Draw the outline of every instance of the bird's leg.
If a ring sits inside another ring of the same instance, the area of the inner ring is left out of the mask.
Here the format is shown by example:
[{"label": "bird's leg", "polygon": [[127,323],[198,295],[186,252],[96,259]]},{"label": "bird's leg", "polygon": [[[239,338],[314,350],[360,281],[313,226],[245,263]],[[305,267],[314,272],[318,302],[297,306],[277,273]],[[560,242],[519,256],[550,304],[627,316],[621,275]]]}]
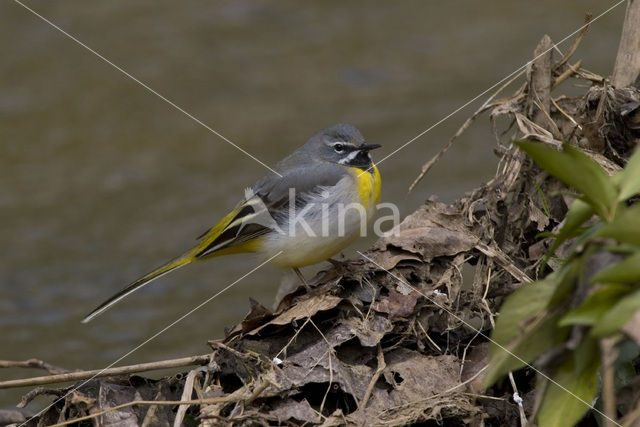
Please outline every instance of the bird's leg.
[{"label": "bird's leg", "polygon": [[311,288],[309,284],[306,281],[304,277],[299,269],[294,267],[293,270],[296,274],[300,280],[307,290],[309,292],[311,292]]}]

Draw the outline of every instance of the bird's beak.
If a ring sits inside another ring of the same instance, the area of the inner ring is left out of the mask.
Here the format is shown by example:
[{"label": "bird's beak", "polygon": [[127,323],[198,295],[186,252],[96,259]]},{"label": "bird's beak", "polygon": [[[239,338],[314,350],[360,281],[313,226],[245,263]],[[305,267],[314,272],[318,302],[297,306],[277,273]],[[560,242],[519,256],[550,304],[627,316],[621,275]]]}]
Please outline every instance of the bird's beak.
[{"label": "bird's beak", "polygon": [[377,148],[379,148],[382,146],[379,144],[375,144],[363,143],[359,148],[359,150],[370,151]]}]

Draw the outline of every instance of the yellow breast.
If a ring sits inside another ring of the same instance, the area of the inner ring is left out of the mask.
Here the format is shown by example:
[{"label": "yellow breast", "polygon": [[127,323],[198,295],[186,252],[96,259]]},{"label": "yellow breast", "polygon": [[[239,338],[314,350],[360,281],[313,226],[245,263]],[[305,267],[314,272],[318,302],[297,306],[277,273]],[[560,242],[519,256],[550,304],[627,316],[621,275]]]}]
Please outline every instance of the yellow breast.
[{"label": "yellow breast", "polygon": [[371,207],[379,201],[381,190],[381,178],[377,167],[374,164],[372,170],[364,170],[359,168],[353,167],[350,168],[352,173],[355,177],[357,186],[358,193],[360,198],[360,203],[367,208]]}]

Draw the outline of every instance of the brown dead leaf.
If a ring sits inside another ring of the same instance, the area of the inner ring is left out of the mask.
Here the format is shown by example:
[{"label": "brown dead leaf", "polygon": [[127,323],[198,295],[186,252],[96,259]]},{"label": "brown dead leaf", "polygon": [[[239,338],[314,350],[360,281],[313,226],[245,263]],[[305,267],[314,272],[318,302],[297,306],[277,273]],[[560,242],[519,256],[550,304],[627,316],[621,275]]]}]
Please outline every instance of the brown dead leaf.
[{"label": "brown dead leaf", "polygon": [[257,301],[252,298],[249,298],[250,304],[250,311],[242,322],[243,330],[250,330],[254,328],[258,324],[263,322],[264,320],[273,316],[272,312],[263,306]]},{"label": "brown dead leaf", "polygon": [[337,384],[341,390],[353,396],[358,400],[362,399],[374,370],[365,365],[347,365],[334,356],[332,358],[331,369],[319,365],[311,368],[302,367],[292,363],[285,363],[282,369],[277,372],[277,384],[284,389],[298,388],[305,385],[316,383]]},{"label": "brown dead leaf", "polygon": [[428,201],[415,212],[407,217],[397,226],[377,241],[371,254],[372,258],[385,269],[392,269],[402,260],[425,261],[442,256],[452,256],[472,249],[478,238],[471,233],[466,225],[464,217],[457,208],[438,202]]},{"label": "brown dead leaf", "polygon": [[[463,382],[468,380],[476,375],[484,368],[488,365],[488,357],[489,347],[488,343],[484,342],[473,348],[467,354],[465,358],[461,378]],[[483,376],[481,373],[469,383],[469,387],[473,393],[481,394],[484,389]]]},{"label": "brown dead leaf", "polygon": [[405,218],[400,225],[400,229],[406,229],[417,228],[425,226],[437,226],[456,231],[467,231],[466,220],[458,207],[431,200],[427,200],[424,205],[420,206],[416,211]]},{"label": "brown dead leaf", "polygon": [[298,352],[286,358],[287,362],[291,362],[303,367],[310,368],[319,365],[326,368],[330,368],[329,356],[330,350],[339,345],[355,337],[355,334],[348,325],[340,325],[328,331],[323,338],[316,333],[316,341],[311,344],[307,344]]},{"label": "brown dead leaf", "polygon": [[329,310],[336,307],[342,300],[342,298],[330,295],[315,295],[301,300],[291,307],[278,315],[273,319],[248,333],[248,335],[254,335],[261,331],[264,328],[270,325],[285,325],[291,323],[292,321],[310,317],[316,314],[317,312]]},{"label": "brown dead leaf", "polygon": [[97,399],[91,398],[80,392],[76,390],[68,397],[70,403],[74,405],[84,405],[88,409],[94,406]]},{"label": "brown dead leaf", "polygon": [[365,408],[360,408],[355,412],[348,415],[347,419],[365,425],[367,420],[376,419],[378,423],[384,423],[388,420],[389,425],[404,425],[411,424],[419,420],[432,419],[439,419],[444,408],[468,414],[474,412],[474,408],[469,397],[465,395],[463,387],[455,388],[459,383],[460,360],[451,355],[435,356],[425,355],[415,351],[404,348],[400,348],[385,355],[386,367],[383,372],[383,378],[390,385],[391,391],[379,386],[375,388],[370,404]]},{"label": "brown dead leaf", "polygon": [[10,424],[19,425],[25,423],[26,419],[25,415],[20,412],[21,411],[13,410],[0,409],[0,425],[12,425]]},{"label": "brown dead leaf", "polygon": [[381,251],[385,250],[389,247],[396,247],[412,254],[419,255],[423,260],[427,261],[433,258],[443,256],[452,256],[472,249],[479,240],[469,233],[451,230],[437,226],[422,227],[402,230],[397,233],[383,237],[376,242],[375,248]]},{"label": "brown dead leaf", "polygon": [[550,220],[548,216],[541,210],[530,200],[528,210],[529,208],[529,220],[536,224],[537,231],[544,231],[549,224]]},{"label": "brown dead leaf", "polygon": [[[100,410],[106,410],[130,401],[135,400],[136,391],[133,387],[101,382],[98,399]],[[100,416],[102,426],[136,427],[139,425],[137,417],[133,407],[127,407],[116,410],[110,411]]]},{"label": "brown dead leaf", "polygon": [[398,399],[398,403],[416,400],[449,390],[458,384],[460,361],[455,356],[449,355],[436,356],[424,355],[418,352],[402,348],[385,355],[386,367],[383,374],[388,383],[395,389],[390,392],[390,399]]},{"label": "brown dead leaf", "polygon": [[257,301],[250,297],[249,299],[250,305],[250,310],[240,324],[238,324],[232,328],[225,329],[225,333],[226,339],[230,339],[233,336],[253,330],[273,317],[273,313],[262,305]]},{"label": "brown dead leaf", "polygon": [[404,250],[399,249],[392,246],[388,246],[382,253],[373,253],[372,257],[384,270],[389,270],[395,267],[399,262],[407,260],[411,260],[421,262],[421,258],[417,255],[408,252]]},{"label": "brown dead leaf", "polygon": [[391,290],[390,290],[388,296],[371,304],[371,307],[378,312],[387,313],[393,318],[405,318],[412,314],[417,301],[420,295],[414,291],[407,295]]},{"label": "brown dead leaf", "polygon": [[276,417],[279,423],[283,423],[283,421],[292,421],[312,423],[320,423],[321,418],[316,411],[315,412],[306,399],[299,401],[288,399],[283,401],[279,401],[269,413],[269,415]]},{"label": "brown dead leaf", "polygon": [[529,139],[541,141],[558,148],[562,146],[562,142],[554,139],[552,133],[532,121],[520,113],[515,112],[514,115],[519,128],[523,135],[523,139]]},{"label": "brown dead leaf", "polygon": [[351,332],[353,332],[358,339],[361,345],[365,347],[373,347],[377,345],[385,334],[393,330],[393,323],[387,318],[380,315],[375,315],[369,318],[362,319],[358,317],[351,317],[343,321],[343,324],[348,326]]}]

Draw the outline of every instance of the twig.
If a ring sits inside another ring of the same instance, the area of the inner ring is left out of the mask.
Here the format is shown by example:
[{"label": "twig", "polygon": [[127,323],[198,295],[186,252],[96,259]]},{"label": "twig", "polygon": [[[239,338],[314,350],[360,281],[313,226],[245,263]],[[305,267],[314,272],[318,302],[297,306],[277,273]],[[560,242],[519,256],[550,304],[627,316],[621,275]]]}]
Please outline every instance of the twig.
[{"label": "twig", "polygon": [[548,377],[539,377],[536,383],[536,393],[532,412],[530,415],[530,420],[525,427],[529,427],[533,425],[533,420],[535,419],[544,399],[545,394],[550,382]]},{"label": "twig", "polygon": [[[192,369],[189,373],[186,378],[181,399],[181,401],[187,401],[191,399],[193,393],[193,389],[195,378],[199,373],[197,369]],[[176,427],[180,427],[189,406],[188,404],[179,405],[176,415],[173,426]]]},{"label": "twig", "polygon": [[582,64],[582,60],[578,60],[575,64],[569,65],[567,70],[560,74],[552,84],[551,89],[552,91],[558,87],[562,83],[574,74],[576,74]]},{"label": "twig", "polygon": [[425,335],[428,340],[438,351],[442,353],[442,349],[437,345],[429,335],[423,326],[420,321],[418,321],[416,322]]},{"label": "twig", "polygon": [[492,329],[495,328],[494,314],[491,310],[486,298],[488,293],[491,281],[492,276],[492,272],[491,265],[488,265],[487,272],[487,276],[485,289],[482,298],[483,305],[487,312],[489,316],[490,324],[491,322]]},{"label": "twig", "polygon": [[[201,384],[201,380],[199,377],[194,383],[194,389],[199,400],[205,398],[202,388]],[[207,370],[204,377],[202,380],[203,385],[208,383],[208,378],[209,371]]]},{"label": "twig", "polygon": [[634,1],[628,1],[623,27],[612,78],[612,86],[620,88],[632,85],[637,82],[640,71],[640,26],[637,25],[640,20],[640,2],[636,0]]},{"label": "twig", "polygon": [[491,100],[489,98],[472,116],[468,118],[443,148],[433,157],[429,161],[423,165],[420,173],[409,186],[408,192],[409,194],[422,179],[435,163],[437,163],[442,156],[449,150],[457,138],[463,134],[466,130],[480,114],[493,106],[493,105],[487,103]]},{"label": "twig", "polygon": [[311,318],[307,317],[305,321],[295,333],[291,338],[279,352],[274,356],[273,360],[278,359],[281,354],[287,350],[290,345],[294,342],[297,337],[307,324],[310,322]]},{"label": "twig", "polygon": [[377,369],[373,375],[361,403],[361,408],[366,408],[366,406],[375,386],[375,385],[384,369],[386,368],[386,364],[384,358],[384,354],[381,346],[378,342],[378,364]]},{"label": "twig", "polygon": [[512,372],[509,372],[508,376],[513,390],[514,391],[513,396],[514,401],[517,405],[519,409],[521,427],[525,427],[528,423],[524,409],[523,405],[523,401],[518,391]]},{"label": "twig", "polygon": [[502,268],[510,274],[517,280],[522,283],[531,283],[532,279],[521,270],[501,251],[499,249],[493,248],[483,243],[477,243],[475,248],[498,263]]},{"label": "twig", "polygon": [[[258,357],[254,356],[240,352],[234,349],[219,341],[215,340],[211,340],[207,343],[213,348],[218,347],[233,354],[234,355],[239,358],[246,360],[253,358],[257,358]],[[259,357],[258,360],[260,360]]]},{"label": "twig", "polygon": [[50,427],[58,427],[95,418],[110,412],[131,406],[140,405],[160,405],[164,406],[171,405],[169,406],[178,405],[196,405],[226,403],[237,401],[239,400],[237,396],[225,396],[221,397],[217,397],[184,401],[171,401],[137,400],[118,405],[89,415],[69,420],[64,422],[51,425]]},{"label": "twig", "polygon": [[[333,364],[332,366],[333,346],[329,342],[324,334],[318,327],[312,319],[311,321],[311,313],[308,318],[311,324],[318,332],[326,343],[328,347],[327,353],[328,357],[329,367],[329,384],[326,390],[321,403],[319,412],[323,413],[324,406],[330,390],[333,385]],[[318,362],[319,363],[321,359],[319,359]],[[355,392],[354,395],[355,398]]]},{"label": "twig", "polygon": [[[140,427],[153,427],[153,422],[157,422],[156,413],[159,407],[158,405],[151,405],[147,411]],[[158,400],[162,397],[162,391],[159,389],[154,398]]]},{"label": "twig", "polygon": [[571,46],[567,52],[559,62],[554,67],[556,70],[567,62],[576,51],[584,36],[589,27],[588,23],[589,24],[592,18],[592,14],[586,14],[584,19],[585,24],[580,31],[578,35],[574,40]]},{"label": "twig", "polygon": [[[561,139],[562,137],[560,130],[555,122],[551,117],[549,113],[542,105],[539,98],[537,93],[535,93],[535,99],[533,99],[534,104],[538,107],[540,111],[546,119],[553,136],[556,139]],[[551,98],[549,96],[549,101]]]},{"label": "twig", "polygon": [[481,332],[484,328],[484,318],[482,318],[482,322],[481,327],[476,330],[476,332],[466,345],[463,351],[463,353],[460,365],[459,375],[461,382],[462,380],[463,371],[465,367],[467,351],[473,342],[481,333]]},{"label": "twig", "polygon": [[560,107],[558,103],[557,103],[555,99],[551,98],[551,101],[557,110],[562,114],[576,127],[581,130],[582,130],[582,126],[576,122],[576,120]]},{"label": "twig", "polygon": [[70,388],[58,389],[50,389],[42,387],[37,387],[26,394],[22,398],[20,402],[16,405],[18,408],[22,408],[26,407],[31,400],[40,395],[54,395],[58,397],[65,396],[69,389]]},{"label": "twig", "polygon": [[[580,69],[576,71],[576,73],[580,78],[593,82],[593,83],[602,84],[607,81],[605,78],[600,75],[588,70],[584,69],[585,68],[580,68]],[[588,86],[583,86],[586,87],[590,87]]]},{"label": "twig", "polygon": [[170,368],[193,365],[202,365],[210,362],[210,355],[199,355],[195,356],[132,365],[98,370],[79,371],[62,374],[4,381],[0,382],[0,389],[16,387],[21,387],[56,383],[81,380],[134,373]]},{"label": "twig", "polygon": [[498,102],[492,103],[493,99],[503,90],[523,74],[526,70],[522,70],[501,86],[494,92],[472,116],[468,118],[443,148],[430,160],[425,164],[424,164],[420,173],[412,183],[408,190],[409,194],[413,189],[422,179],[430,169],[450,148],[458,137],[461,136],[479,115],[488,109],[500,104]]},{"label": "twig", "polygon": [[[545,126],[550,107],[551,70],[552,54],[550,47],[554,45],[549,35],[544,35],[534,50],[534,59],[530,66],[529,83],[529,89],[528,93],[529,103],[526,116],[535,123],[547,130],[551,130],[551,125]],[[537,110],[532,106],[537,104]],[[534,101],[539,100],[539,104]]]},{"label": "twig", "polygon": [[377,291],[376,289],[370,281],[365,277],[364,276],[363,281],[372,289],[373,293],[373,294],[371,298],[365,319],[369,319],[371,313],[373,309],[374,304],[376,300]]},{"label": "twig", "polygon": [[248,405],[252,403],[255,399],[259,397],[264,390],[271,385],[275,387],[275,386],[272,382],[268,380],[264,380],[262,384],[258,387],[256,387],[254,391],[250,397],[246,400],[246,404]]},{"label": "twig", "polygon": [[600,340],[600,345],[602,356],[602,392],[603,408],[606,415],[604,422],[606,426],[618,425],[616,421],[617,417],[615,389],[615,376],[614,365],[618,355],[618,352],[615,347],[617,340],[616,338],[608,338]]},{"label": "twig", "polygon": [[16,367],[21,368],[37,368],[47,370],[51,374],[60,374],[74,371],[67,369],[55,366],[41,360],[33,358],[28,360],[22,361],[0,360],[0,368],[12,368]]},{"label": "twig", "polygon": [[460,394],[471,396],[477,398],[493,400],[499,401],[503,401],[506,399],[502,397],[500,397],[492,396],[474,393],[466,392],[460,392]]}]

